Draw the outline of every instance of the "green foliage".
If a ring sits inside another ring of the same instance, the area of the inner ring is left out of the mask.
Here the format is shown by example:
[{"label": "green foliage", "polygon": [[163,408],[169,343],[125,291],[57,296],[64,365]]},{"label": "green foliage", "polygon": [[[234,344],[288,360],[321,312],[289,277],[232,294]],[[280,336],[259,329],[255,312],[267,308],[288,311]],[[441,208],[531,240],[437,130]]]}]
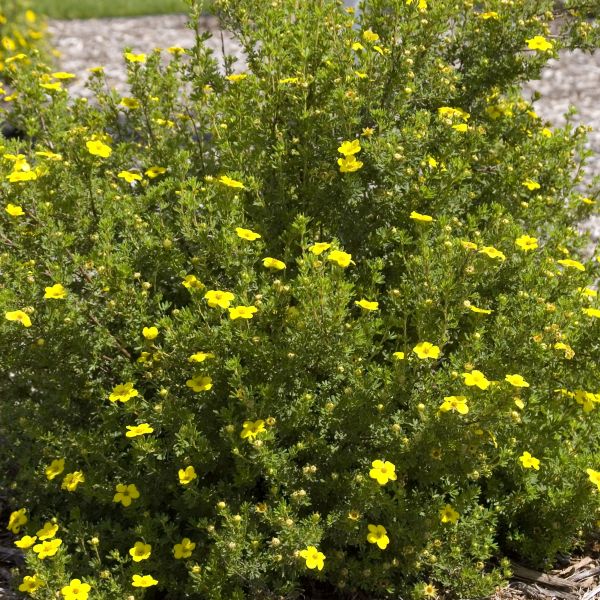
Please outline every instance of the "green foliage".
[{"label": "green foliage", "polygon": [[182,13],[186,11],[187,6],[184,0],[33,0],[32,3],[37,10],[50,17],[63,19],[84,18],[118,17],[173,13]]},{"label": "green foliage", "polygon": [[[587,158],[584,127],[549,130],[518,91],[561,47],[598,46],[598,27],[574,14],[549,38],[550,1],[441,1],[370,0],[355,15],[331,0],[221,0],[217,5],[224,23],[243,43],[248,67],[226,57],[224,74],[199,33],[195,48],[141,56],[127,54],[131,95],[124,100],[106,86],[101,71],[90,75],[95,102],[76,101],[43,62],[5,70],[15,92],[9,117],[28,137],[26,141],[5,141],[1,168],[0,271],[0,351],[2,358],[0,433],[4,449],[0,471],[17,507],[26,509],[29,520],[17,533],[31,535],[55,519],[62,544],[55,555],[40,560],[34,546],[20,575],[37,576],[44,582],[32,595],[49,600],[75,577],[91,585],[90,598],[190,598],[225,599],[299,597],[303,589],[361,591],[372,597],[421,597],[443,591],[454,597],[484,596],[509,575],[507,555],[542,566],[573,547],[598,520],[599,310],[595,289],[600,267],[577,223],[596,211],[596,188],[580,192]],[[150,557],[136,563],[129,552],[137,541],[151,546]],[[158,583],[146,589],[131,586],[138,575],[151,575]],[[551,40],[552,49],[527,49],[537,34]],[[128,429],[144,424],[146,433],[127,438]],[[191,5],[192,27],[202,7]],[[184,537],[196,544],[187,557]]]}]

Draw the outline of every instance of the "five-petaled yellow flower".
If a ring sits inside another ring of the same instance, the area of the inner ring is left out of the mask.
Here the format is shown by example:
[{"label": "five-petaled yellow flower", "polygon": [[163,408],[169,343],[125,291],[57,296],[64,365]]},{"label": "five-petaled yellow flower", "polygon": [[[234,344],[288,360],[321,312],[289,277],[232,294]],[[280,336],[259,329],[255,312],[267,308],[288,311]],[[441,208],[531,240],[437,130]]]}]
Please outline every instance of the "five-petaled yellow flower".
[{"label": "five-petaled yellow flower", "polygon": [[133,63],[137,62],[141,63],[145,63],[146,61],[146,54],[141,53],[139,54],[135,54],[130,52],[126,52],[124,55],[125,59],[129,62]]},{"label": "five-petaled yellow flower", "polygon": [[10,203],[6,206],[5,211],[12,217],[17,217],[25,215],[25,213],[22,208],[21,206],[15,205],[11,203]]},{"label": "five-petaled yellow flower", "polygon": [[486,309],[480,308],[469,303],[468,308],[473,312],[479,314],[484,314],[488,315],[494,312],[490,309]]},{"label": "five-petaled yellow flower", "polygon": [[340,168],[340,172],[345,173],[349,173],[354,172],[358,170],[363,167],[363,162],[356,159],[355,155],[350,155],[342,158],[338,158],[337,162]]},{"label": "five-petaled yellow flower", "polygon": [[147,340],[153,340],[158,336],[159,332],[158,328],[154,326],[150,326],[152,327],[144,327],[142,331],[142,333],[143,337]]},{"label": "five-petaled yellow flower", "polygon": [[394,359],[399,361],[405,359],[405,353],[401,351],[397,351],[392,354],[392,355]]},{"label": "five-petaled yellow flower", "polygon": [[166,173],[167,169],[165,167],[157,166],[152,166],[145,171],[145,175],[151,179],[153,179],[165,173]]},{"label": "five-petaled yellow flower", "polygon": [[584,313],[588,316],[596,318],[600,318],[600,309],[589,307],[591,308],[584,308],[582,309]]},{"label": "five-petaled yellow flower", "polygon": [[189,274],[185,276],[183,282],[182,280],[182,285],[188,289],[202,289],[203,285],[197,278],[194,274]]},{"label": "five-petaled yellow flower", "polygon": [[542,52],[548,52],[552,50],[554,46],[553,42],[549,41],[544,36],[537,35],[532,38],[526,40],[527,45],[529,49]]},{"label": "five-petaled yellow flower", "polygon": [[464,415],[468,413],[469,409],[467,403],[467,398],[464,396],[446,396],[442,404],[439,409],[442,412],[456,411],[460,414]]},{"label": "five-petaled yellow flower", "polygon": [[522,464],[524,468],[532,468],[539,471],[540,460],[532,456],[529,452],[525,451],[519,458],[519,460]]},{"label": "five-petaled yellow flower", "polygon": [[25,508],[20,509],[12,512],[9,517],[9,521],[7,527],[8,530],[15,534],[19,533],[22,526],[28,522],[28,518],[25,513],[27,512]]},{"label": "five-petaled yellow flower", "polygon": [[270,257],[267,257],[263,259],[263,266],[270,269],[275,270],[283,270],[287,267],[283,261]]},{"label": "five-petaled yellow flower", "polygon": [[239,181],[233,179],[226,175],[221,175],[218,180],[220,183],[229,187],[240,189],[245,189],[245,187],[243,183]]},{"label": "five-petaled yellow flower", "polygon": [[370,42],[374,42],[379,40],[381,38],[378,34],[374,32],[370,29],[368,29],[363,32],[362,36],[365,41]]},{"label": "five-petaled yellow flower", "polygon": [[229,309],[229,314],[231,321],[239,318],[246,319],[251,319],[258,310],[255,306],[245,306],[241,305]]},{"label": "five-petaled yellow flower", "polygon": [[175,559],[182,559],[189,558],[197,545],[188,538],[182,538],[181,543],[173,545],[173,554]]},{"label": "five-petaled yellow flower", "polygon": [[159,582],[150,575],[144,575],[134,574],[132,577],[132,586],[135,587],[145,588],[153,586]]},{"label": "five-petaled yellow flower", "polygon": [[64,596],[65,600],[87,600],[90,592],[91,588],[90,584],[83,582],[79,579],[71,579],[69,586],[64,586],[61,590],[61,595]]},{"label": "five-petaled yellow flower", "polygon": [[541,185],[537,182],[531,179],[527,179],[522,182],[522,185],[528,189],[528,190],[533,191],[541,188]]},{"label": "five-petaled yellow flower", "polygon": [[236,74],[232,74],[225,77],[228,81],[236,83],[245,79],[248,75],[245,73],[240,73]]},{"label": "five-petaled yellow flower", "polygon": [[44,299],[65,299],[68,293],[61,283],[57,283],[52,286],[45,288],[45,292]]},{"label": "five-petaled yellow flower", "polygon": [[178,469],[178,475],[180,484],[187,485],[197,478],[197,475],[194,467],[190,465],[183,469]]},{"label": "five-petaled yellow flower", "polygon": [[515,240],[515,245],[519,247],[522,251],[528,251],[533,250],[538,248],[538,242],[537,238],[524,234]]},{"label": "five-petaled yellow flower", "polygon": [[469,373],[463,373],[462,376],[463,376],[465,385],[470,386],[475,386],[483,390],[485,390],[489,387],[491,383],[480,370],[474,370]]},{"label": "five-petaled yellow flower", "polygon": [[372,468],[369,473],[369,476],[377,481],[381,485],[385,485],[389,481],[396,481],[397,477],[395,471],[395,465],[389,461],[375,460],[372,463]]},{"label": "five-petaled yellow flower", "polygon": [[373,311],[378,310],[380,304],[376,301],[369,301],[363,298],[364,299],[358,300],[360,301],[355,301],[355,304],[361,308],[368,311]]},{"label": "five-petaled yellow flower", "polygon": [[135,484],[117,484],[115,490],[116,488],[116,492],[113,498],[113,502],[117,503],[121,503],[125,507],[131,506],[132,500],[139,499],[140,494]]},{"label": "five-petaled yellow flower", "polygon": [[38,590],[43,584],[44,586],[44,581],[35,574],[32,576],[25,576],[22,582],[19,586],[19,591],[24,592],[31,594]]},{"label": "five-petaled yellow flower", "polygon": [[133,397],[137,397],[139,393],[134,387],[134,383],[128,382],[124,384],[118,384],[113,390],[109,396],[109,400],[112,402],[116,402],[118,401],[124,403],[128,401]]},{"label": "five-petaled yellow flower", "polygon": [[429,342],[422,342],[413,347],[413,352],[416,353],[419,359],[438,359],[440,352],[440,348],[436,345]]},{"label": "five-petaled yellow flower", "polygon": [[213,308],[218,307],[225,309],[229,307],[231,302],[234,298],[234,294],[230,292],[226,291],[216,290],[210,290],[205,293],[204,297],[207,301],[209,306]]},{"label": "five-petaled yellow flower", "polygon": [[368,524],[368,528],[367,541],[372,544],[376,544],[383,551],[388,545],[390,541],[386,530],[384,526],[380,525]]},{"label": "five-petaled yellow flower", "polygon": [[346,268],[350,265],[352,256],[351,254],[338,250],[334,250],[327,256],[327,260],[335,263],[342,268]]},{"label": "five-petaled yellow flower", "polygon": [[484,254],[490,258],[495,259],[499,259],[503,262],[506,258],[505,254],[501,251],[497,249],[492,246],[483,246],[478,252]]},{"label": "five-petaled yellow flower", "polygon": [[40,543],[33,546],[33,550],[38,556],[38,558],[42,560],[48,557],[54,556],[58,552],[58,548],[62,545],[62,540],[58,538],[55,538],[50,540],[46,540]]},{"label": "five-petaled yellow flower", "polygon": [[331,243],[323,242],[317,242],[309,247],[308,250],[313,254],[318,256],[319,255],[330,248],[331,248]]},{"label": "five-petaled yellow flower", "polygon": [[91,140],[86,142],[86,146],[90,154],[104,158],[108,158],[112,153],[112,149],[107,145],[98,140]]},{"label": "five-petaled yellow flower", "polygon": [[69,473],[64,477],[60,487],[68,492],[72,492],[76,491],[78,485],[85,482],[85,477],[83,471],[74,471],[76,472]]},{"label": "five-petaled yellow flower", "polygon": [[259,434],[265,431],[265,420],[259,419],[255,421],[244,421],[242,426],[242,430],[239,436],[244,439],[253,439]]},{"label": "five-petaled yellow flower", "polygon": [[210,390],[213,386],[212,381],[212,377],[200,375],[196,375],[188,380],[186,382],[187,387],[191,388],[195,392],[199,392],[206,391]]},{"label": "five-petaled yellow flower", "polygon": [[139,174],[128,171],[122,171],[118,173],[117,177],[118,177],[125,180],[126,182],[130,184],[137,181],[141,181],[143,177]]},{"label": "five-petaled yellow flower", "polygon": [[48,480],[52,480],[59,475],[64,471],[65,463],[65,458],[59,458],[61,459],[56,459],[51,462],[49,466],[45,470],[45,474]]},{"label": "five-petaled yellow flower", "polygon": [[361,151],[360,141],[357,139],[350,141],[344,141],[338,148],[338,152],[342,154],[347,157],[355,154]]},{"label": "five-petaled yellow flower", "polygon": [[199,362],[197,363],[203,362],[208,359],[212,359],[215,358],[215,354],[208,352],[197,352],[193,354],[188,358],[188,362]]},{"label": "five-petaled yellow flower", "polygon": [[424,222],[430,222],[434,221],[434,218],[428,215],[422,214],[415,211],[411,211],[410,218],[417,221]]},{"label": "five-petaled yellow flower", "polygon": [[28,314],[22,310],[18,310],[14,311],[9,311],[5,313],[5,318],[10,321],[15,321],[20,322],[23,326],[27,328],[31,326],[32,324],[31,320]]},{"label": "five-petaled yellow flower", "polygon": [[138,425],[130,425],[126,426],[127,432],[125,433],[126,437],[131,438],[151,433],[155,430],[147,423],[142,423]]},{"label": "five-petaled yellow flower", "polygon": [[580,262],[575,260],[569,259],[561,259],[556,261],[558,262],[556,263],[560,264],[565,267],[572,268],[573,268],[580,271],[585,271],[585,266]]},{"label": "five-petaled yellow flower", "polygon": [[44,526],[39,530],[38,530],[36,534],[39,540],[43,540],[52,539],[56,534],[58,532],[59,526],[58,524],[50,522],[45,522]]},{"label": "five-petaled yellow flower", "polygon": [[15,546],[21,549],[28,549],[35,544],[36,540],[37,540],[37,536],[32,536],[26,535],[19,539],[14,542]]},{"label": "five-petaled yellow flower", "polygon": [[442,523],[449,523],[453,524],[457,522],[460,516],[460,515],[451,505],[447,504],[440,510],[440,519]]},{"label": "five-petaled yellow flower", "polygon": [[318,551],[315,546],[309,546],[305,549],[300,551],[299,554],[305,560],[307,568],[312,569],[316,568],[320,571],[324,568],[324,561],[326,557],[322,552]]},{"label": "five-petaled yellow flower", "polygon": [[262,236],[258,233],[248,229],[240,228],[242,227],[236,227],[236,234],[242,239],[249,241],[253,241],[261,238]]},{"label": "five-petaled yellow flower", "polygon": [[597,471],[590,468],[586,469],[586,471],[587,475],[588,474],[590,482],[596,485],[597,486],[599,491],[600,491],[600,471]]},{"label": "five-petaled yellow flower", "polygon": [[142,541],[137,541],[132,548],[129,549],[129,553],[132,558],[134,562],[140,562],[149,558],[151,554],[151,544],[146,544]]},{"label": "five-petaled yellow flower", "polygon": [[522,376],[518,374],[508,374],[505,376],[505,380],[515,387],[530,387],[529,383]]}]

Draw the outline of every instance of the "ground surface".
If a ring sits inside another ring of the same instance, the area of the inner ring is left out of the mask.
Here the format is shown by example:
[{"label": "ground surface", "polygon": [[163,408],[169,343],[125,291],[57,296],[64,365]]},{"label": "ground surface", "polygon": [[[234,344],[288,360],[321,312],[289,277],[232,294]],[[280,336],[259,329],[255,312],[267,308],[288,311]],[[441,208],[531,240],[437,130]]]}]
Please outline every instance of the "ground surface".
[{"label": "ground surface", "polygon": [[[182,14],[152,17],[58,21],[50,21],[49,28],[53,44],[61,53],[59,60],[61,69],[75,73],[80,77],[71,85],[72,94],[89,96],[84,84],[88,68],[103,65],[110,83],[122,93],[127,92],[126,79],[122,56],[122,48],[129,47],[135,52],[149,52],[156,47],[191,46],[195,35],[186,26],[186,19]],[[527,97],[536,89],[543,96],[535,107],[540,116],[556,125],[564,124],[564,114],[572,104],[580,111],[575,120],[593,127],[588,144],[598,155],[590,164],[589,175],[600,175],[600,51],[593,56],[575,52],[561,55],[560,60],[552,62],[544,72],[541,79],[530,83],[524,92]],[[513,582],[510,587],[497,593],[496,600],[536,599],[591,600],[600,598],[600,561],[589,557],[582,559],[572,559],[568,565],[545,576],[521,570],[521,580]],[[10,598],[9,593],[3,587],[2,579],[7,573],[3,566],[11,562],[14,550],[8,548],[10,541],[0,535],[0,599]],[[202,26],[213,31],[215,35],[209,43],[220,55],[221,37],[215,19],[207,17],[203,21]],[[224,33],[223,42],[226,53],[240,54],[239,45],[228,35]],[[590,225],[597,239],[600,238],[600,219]]]}]

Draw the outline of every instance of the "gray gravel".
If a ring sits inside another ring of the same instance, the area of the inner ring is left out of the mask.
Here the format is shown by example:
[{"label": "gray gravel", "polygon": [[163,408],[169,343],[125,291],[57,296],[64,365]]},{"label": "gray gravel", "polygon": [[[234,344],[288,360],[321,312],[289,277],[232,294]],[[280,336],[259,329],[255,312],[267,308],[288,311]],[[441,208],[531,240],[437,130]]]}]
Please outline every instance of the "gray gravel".
[{"label": "gray gravel", "polygon": [[[103,65],[109,82],[122,94],[127,94],[126,79],[122,49],[129,46],[133,52],[149,53],[156,47],[182,46],[189,47],[194,43],[194,32],[186,27],[186,15],[168,15],[131,18],[76,20],[51,20],[48,24],[54,46],[60,53],[59,61],[61,69],[77,74],[79,78],[69,85],[74,96],[92,96],[84,86],[88,68]],[[530,82],[523,91],[527,97],[535,90],[541,92],[542,98],[536,103],[536,110],[541,117],[557,127],[565,123],[564,114],[574,105],[578,111],[574,121],[594,127],[589,139],[589,145],[597,154],[588,167],[588,181],[594,175],[600,175],[600,51],[592,55],[578,51],[561,53],[559,60],[553,60],[543,72],[540,80]],[[216,18],[206,16],[201,23],[203,29],[211,31],[214,35],[207,43],[215,50],[216,56],[221,58],[221,34]],[[229,33],[223,32],[223,42],[226,53],[242,57],[240,46]],[[590,221],[589,226],[596,240],[600,239],[600,217]],[[355,0],[346,0],[350,4]]]}]

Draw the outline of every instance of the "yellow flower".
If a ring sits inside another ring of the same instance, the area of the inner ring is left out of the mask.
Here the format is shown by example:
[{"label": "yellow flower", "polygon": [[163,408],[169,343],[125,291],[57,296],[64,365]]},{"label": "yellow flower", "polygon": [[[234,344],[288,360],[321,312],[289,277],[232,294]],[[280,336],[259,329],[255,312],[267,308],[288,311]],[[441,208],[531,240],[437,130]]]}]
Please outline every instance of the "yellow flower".
[{"label": "yellow flower", "polygon": [[410,218],[417,221],[424,222],[430,222],[436,220],[432,217],[428,215],[422,214],[421,214],[415,211],[411,211]]},{"label": "yellow flower", "polygon": [[582,310],[586,315],[591,317],[600,318],[600,309],[594,308],[583,308]]},{"label": "yellow flower", "polygon": [[460,242],[463,247],[464,248],[470,250],[477,250],[478,247],[477,244],[473,243],[473,242],[461,240],[461,242]]},{"label": "yellow flower", "polygon": [[192,274],[187,274],[181,284],[188,289],[200,289],[205,286],[198,280],[196,276]]},{"label": "yellow flower", "polygon": [[129,109],[136,109],[140,108],[141,104],[140,103],[136,98],[130,97],[123,97],[120,102],[119,105]]},{"label": "yellow flower", "polygon": [[544,37],[536,34],[533,38],[525,40],[529,49],[538,51],[543,52],[547,52],[552,50],[555,45]]},{"label": "yellow flower", "polygon": [[563,266],[576,269],[580,271],[585,271],[585,266],[580,262],[575,260],[569,259],[559,259],[561,260],[557,260],[557,263],[562,265]]},{"label": "yellow flower", "polygon": [[361,151],[360,141],[357,139],[350,141],[343,141],[341,145],[338,148],[338,152],[342,154],[346,157],[351,156]]},{"label": "yellow flower", "polygon": [[307,568],[312,569],[316,568],[320,571],[324,568],[324,561],[326,557],[322,552],[318,551],[315,546],[309,546],[305,549],[300,551],[299,554],[305,560]]},{"label": "yellow flower", "polygon": [[182,47],[176,46],[172,46],[167,48],[167,52],[171,54],[175,54],[176,55],[181,54],[185,52],[185,49]]},{"label": "yellow flower", "polygon": [[134,574],[132,577],[132,586],[135,587],[145,588],[153,586],[159,582],[150,575],[144,575]]},{"label": "yellow flower", "polygon": [[363,166],[363,162],[357,160],[354,155],[350,155],[343,158],[338,158],[337,163],[340,168],[340,172],[345,173],[349,173],[354,172],[358,170]]},{"label": "yellow flower", "polygon": [[42,529],[38,530],[36,534],[39,540],[43,540],[52,539],[56,534],[59,528],[58,524],[50,522],[46,522],[42,528]]},{"label": "yellow flower", "polygon": [[63,89],[60,81],[59,82],[47,83],[40,83],[40,87],[41,87],[50,91],[60,91]]},{"label": "yellow flower", "polygon": [[210,290],[206,292],[204,297],[207,301],[209,306],[213,308],[218,307],[225,309],[229,307],[231,302],[234,298],[234,294],[230,292],[217,290]]},{"label": "yellow flower", "polygon": [[245,79],[248,75],[245,73],[241,73],[237,74],[232,74],[225,77],[226,80],[236,83]]},{"label": "yellow flower", "polygon": [[461,124],[456,124],[452,125],[452,128],[457,131],[463,133],[468,131],[469,127],[466,123],[459,123]]},{"label": "yellow flower", "polygon": [[25,507],[20,509],[12,512],[9,517],[9,521],[7,527],[8,530],[15,534],[19,533],[22,526],[26,524],[28,520]]},{"label": "yellow flower", "polygon": [[508,374],[505,376],[505,380],[515,387],[530,387],[529,383],[519,374]]},{"label": "yellow flower", "polygon": [[140,494],[135,484],[116,484],[116,492],[113,498],[113,502],[120,503],[125,507],[131,506],[132,500],[140,498]]},{"label": "yellow flower", "polygon": [[130,382],[125,383],[117,385],[113,390],[109,396],[109,400],[112,402],[116,402],[118,401],[124,403],[128,401],[133,397],[137,397],[139,393],[134,387],[134,383]]},{"label": "yellow flower", "polygon": [[536,458],[532,456],[529,452],[525,451],[519,459],[522,464],[524,468],[532,468],[536,470],[539,470],[540,461]]},{"label": "yellow flower", "polygon": [[397,477],[395,471],[395,465],[389,461],[375,460],[372,463],[372,468],[369,473],[370,477],[377,480],[380,485],[385,485],[389,481],[396,481]]},{"label": "yellow flower", "polygon": [[430,359],[428,358],[436,359],[439,357],[440,351],[439,347],[428,342],[422,342],[413,347],[413,352],[416,353],[419,359]]},{"label": "yellow flower", "polygon": [[128,171],[120,171],[117,176],[120,178],[124,179],[126,182],[130,184],[136,181],[141,181],[143,177],[139,174]]},{"label": "yellow flower", "polygon": [[60,488],[70,492],[74,492],[79,484],[85,482],[85,477],[82,471],[76,471],[65,475]]},{"label": "yellow flower", "polygon": [[239,318],[248,320],[253,318],[253,315],[259,310],[254,306],[246,306],[240,305],[233,308],[229,308],[229,315],[231,320],[235,320]]},{"label": "yellow flower", "polygon": [[369,311],[373,311],[378,310],[379,306],[378,302],[376,301],[369,301],[365,299],[361,299],[360,301],[355,301],[355,304],[365,310]]},{"label": "yellow flower", "polygon": [[9,174],[6,178],[9,182],[13,183],[18,182],[32,181],[37,179],[37,173],[34,171],[21,171],[19,172],[13,172]]},{"label": "yellow flower", "polygon": [[533,250],[538,248],[538,242],[537,238],[527,235],[523,235],[515,240],[515,244],[524,251],[528,251]]},{"label": "yellow flower", "polygon": [[44,299],[63,299],[67,297],[67,292],[61,283],[57,283],[50,287],[45,287],[45,292]]},{"label": "yellow flower", "polygon": [[472,312],[480,314],[492,314],[493,311],[490,309],[485,309],[479,308],[469,303],[468,307]]},{"label": "yellow flower", "polygon": [[137,62],[141,63],[145,63],[146,61],[146,54],[141,53],[139,54],[135,54],[130,52],[126,52],[124,55],[125,58],[128,62],[133,63]]},{"label": "yellow flower", "polygon": [[588,474],[590,482],[596,485],[597,486],[599,491],[600,491],[600,471],[596,471],[590,468],[586,469],[586,471],[587,475]]},{"label": "yellow flower", "polygon": [[147,434],[154,432],[154,429],[147,423],[143,423],[141,424],[132,426],[130,425],[126,426],[127,431],[125,435],[129,438],[131,438]]},{"label": "yellow flower", "polygon": [[193,466],[188,466],[184,469],[178,469],[178,475],[180,484],[187,485],[197,478],[197,475]]},{"label": "yellow flower", "polygon": [[37,540],[37,536],[31,536],[27,535],[25,536],[24,536],[20,539],[15,541],[14,543],[18,548],[23,549],[28,549],[35,544],[36,540]]},{"label": "yellow flower", "polygon": [[442,412],[447,412],[453,410],[463,415],[467,414],[469,411],[467,404],[467,398],[464,396],[448,396],[444,397],[444,401],[439,409]]},{"label": "yellow flower", "polygon": [[198,352],[193,354],[188,358],[188,362],[204,362],[205,360],[215,358],[215,356],[213,353],[203,352]]},{"label": "yellow flower", "polygon": [[376,544],[383,551],[388,545],[390,541],[386,531],[385,526],[379,525],[368,524],[368,528],[367,541],[372,544]]},{"label": "yellow flower", "polygon": [[484,12],[479,14],[478,17],[484,20],[495,19],[493,20],[498,20],[499,16],[497,12],[493,11],[487,11],[489,12]]},{"label": "yellow flower", "polygon": [[317,242],[309,247],[308,250],[313,254],[318,256],[331,247],[331,243],[323,242]]},{"label": "yellow flower", "polygon": [[159,335],[159,331],[157,327],[153,326],[149,327],[144,327],[142,331],[143,337],[147,340],[153,340]]},{"label": "yellow flower", "polygon": [[113,150],[107,145],[97,140],[91,140],[86,142],[86,146],[89,153],[95,156],[99,156],[103,158],[106,158],[110,156]]},{"label": "yellow flower", "polygon": [[134,562],[140,562],[149,558],[151,554],[151,545],[146,544],[142,541],[137,541],[132,548],[129,549],[129,553],[132,558]]},{"label": "yellow flower", "polygon": [[405,358],[405,353],[400,351],[396,351],[398,352],[394,352],[392,355],[395,360],[404,360]]},{"label": "yellow flower", "polygon": [[440,510],[440,519],[442,523],[449,523],[453,524],[457,522],[460,516],[460,515],[451,505],[447,504],[445,507]]},{"label": "yellow flower", "polygon": [[242,227],[236,227],[236,234],[242,239],[250,241],[253,241],[261,238],[262,236],[256,232],[248,229],[240,228]]},{"label": "yellow flower", "polygon": [[437,596],[437,589],[434,585],[430,583],[426,583],[425,585],[424,583],[421,589],[424,596],[432,598],[436,598]]},{"label": "yellow flower", "polygon": [[20,322],[23,326],[27,328],[31,326],[32,324],[31,320],[28,314],[21,310],[14,311],[9,311],[5,313],[5,318],[10,321],[15,321]]},{"label": "yellow flower", "polygon": [[270,269],[277,270],[282,270],[286,268],[285,263],[277,259],[269,257],[263,258],[263,266]]},{"label": "yellow flower", "polygon": [[463,376],[465,385],[470,386],[476,386],[481,389],[485,390],[489,387],[491,383],[480,370],[474,370],[469,373],[463,373],[462,376]]},{"label": "yellow flower", "polygon": [[151,179],[153,179],[165,173],[166,173],[167,169],[164,167],[156,166],[152,166],[145,171],[145,175]]},{"label": "yellow flower", "polygon": [[505,254],[492,246],[483,246],[479,251],[479,253],[482,253],[493,259],[499,259],[503,262],[506,258]]},{"label": "yellow flower", "polygon": [[281,84],[295,84],[299,83],[299,78],[297,77],[286,77],[288,78],[283,78],[278,81]]},{"label": "yellow flower", "polygon": [[56,538],[55,539],[47,540],[33,546],[33,551],[37,554],[39,559],[42,560],[48,557],[52,557],[57,553],[58,549],[62,543],[62,539]]},{"label": "yellow flower", "polygon": [[335,263],[339,266],[343,268],[347,268],[352,261],[352,255],[348,253],[338,250],[334,250],[327,256],[327,260]]},{"label": "yellow flower", "polygon": [[222,175],[219,179],[218,181],[224,185],[234,188],[245,189],[245,187],[243,183],[239,181],[233,179],[225,175]]},{"label": "yellow flower", "polygon": [[50,160],[57,161],[62,161],[63,159],[62,155],[49,151],[36,151],[35,154],[42,157],[47,158]]},{"label": "yellow flower", "polygon": [[17,217],[25,215],[25,213],[22,208],[21,206],[15,205],[11,203],[10,203],[6,206],[5,211],[12,217]]},{"label": "yellow flower", "polygon": [[32,594],[36,591],[43,585],[44,585],[44,581],[35,574],[32,576],[25,576],[22,583],[19,586],[19,591],[28,593]]},{"label": "yellow flower", "polygon": [[[569,360],[573,358],[575,354],[574,350],[567,344],[566,344],[562,342],[558,342],[554,344],[554,349],[559,350],[563,350],[565,355],[565,358]],[[600,316],[600,311],[598,311],[598,315],[596,316]]]},{"label": "yellow flower", "polygon": [[212,378],[208,376],[195,375],[192,379],[187,380],[186,383],[187,387],[191,388],[195,392],[209,391],[212,387]]},{"label": "yellow flower", "polygon": [[90,584],[82,582],[80,579],[71,579],[69,586],[64,586],[61,590],[61,594],[64,596],[65,600],[87,600],[91,588]]},{"label": "yellow flower", "polygon": [[541,185],[537,182],[531,179],[526,179],[526,180],[522,182],[522,185],[528,189],[528,190],[533,191],[541,188]]},{"label": "yellow flower", "polygon": [[72,73],[61,71],[57,72],[55,72],[51,74],[51,78],[62,80],[66,80],[76,78],[76,75]]},{"label": "yellow flower", "polygon": [[423,12],[427,10],[427,0],[410,0],[406,0],[406,4],[409,5],[413,4],[416,1],[417,1],[417,7],[420,12]]},{"label": "yellow flower", "polygon": [[455,119],[461,119],[465,121],[470,118],[470,114],[463,110],[462,109],[445,106],[438,108],[438,116],[447,122],[451,122]]},{"label": "yellow flower", "polygon": [[374,32],[370,29],[368,29],[363,32],[362,36],[365,41],[370,42],[374,42],[379,40],[381,38],[378,34]]},{"label": "yellow flower", "polygon": [[197,545],[188,538],[183,538],[181,543],[173,545],[173,553],[175,559],[180,559],[189,558]]},{"label": "yellow flower", "polygon": [[243,439],[253,439],[259,434],[265,431],[265,423],[263,419],[259,419],[255,421],[244,421],[242,426],[242,430],[239,436]]}]

